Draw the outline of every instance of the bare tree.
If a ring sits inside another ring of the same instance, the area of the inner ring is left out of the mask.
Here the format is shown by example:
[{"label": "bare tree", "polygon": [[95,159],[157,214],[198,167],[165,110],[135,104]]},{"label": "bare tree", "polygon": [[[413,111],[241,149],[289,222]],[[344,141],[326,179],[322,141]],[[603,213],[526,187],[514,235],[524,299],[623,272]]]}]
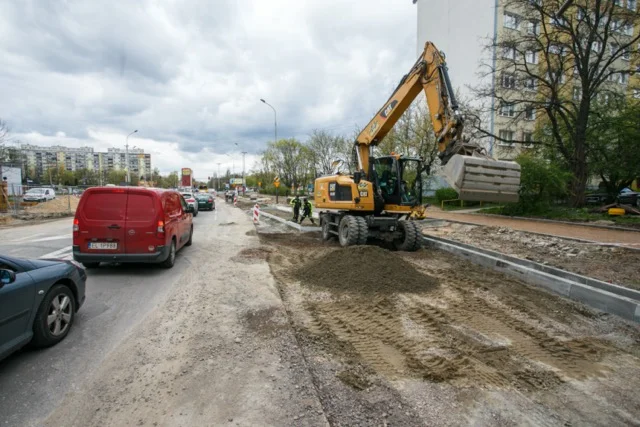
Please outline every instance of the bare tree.
[{"label": "bare tree", "polygon": [[6,144],[8,140],[9,128],[6,122],[0,117],[0,161],[4,161],[7,154]]},{"label": "bare tree", "polygon": [[[620,83],[627,84],[631,71],[630,65],[638,58],[637,46],[640,35],[634,28],[640,21],[635,2],[603,0],[577,0],[561,14],[557,15],[560,1],[520,0],[506,0],[505,10],[514,12],[504,14],[506,28],[503,36],[490,42],[486,47],[496,54],[496,60],[486,64],[491,83],[474,89],[476,97],[496,100],[485,103],[484,110],[493,113],[501,112],[510,118],[510,123],[516,123],[537,113],[539,127],[543,127],[545,137],[539,141],[549,146],[572,173],[571,194],[573,206],[583,206],[588,177],[589,123],[593,105],[616,96],[624,96],[624,91],[619,89]],[[531,142],[506,140],[472,119],[471,124],[478,132],[506,142]]]}]

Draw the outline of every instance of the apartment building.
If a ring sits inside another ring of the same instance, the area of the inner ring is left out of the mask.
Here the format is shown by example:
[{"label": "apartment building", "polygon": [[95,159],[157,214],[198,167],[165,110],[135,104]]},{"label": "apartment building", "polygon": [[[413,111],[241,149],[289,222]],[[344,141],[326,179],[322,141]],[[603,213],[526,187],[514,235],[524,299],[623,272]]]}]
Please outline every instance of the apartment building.
[{"label": "apartment building", "polygon": [[[28,176],[41,176],[51,168],[63,168],[69,171],[73,171],[85,169],[93,171],[106,172],[113,170],[126,170],[126,153],[124,149],[116,148],[108,148],[106,152],[95,152],[92,147],[81,147],[77,148],[61,146],[39,146],[28,144],[22,144],[21,151],[26,163],[26,171]],[[152,173],[151,162],[151,155],[138,148],[130,148],[129,153],[129,167],[131,175],[148,176]]]},{"label": "apartment building", "polygon": [[[492,133],[498,137],[492,147],[494,155],[500,159],[511,160],[525,150],[532,148],[536,130],[547,116],[534,107],[536,100],[544,99],[545,95],[536,78],[522,71],[525,66],[539,76],[548,74],[550,79],[556,77],[558,90],[561,95],[576,102],[580,101],[582,94],[581,86],[570,50],[560,43],[556,44],[541,43],[549,46],[549,59],[557,63],[558,55],[567,59],[562,61],[564,71],[559,72],[552,69],[558,66],[545,63],[546,56],[535,50],[523,50],[521,45],[497,47],[494,53],[495,62],[495,89],[496,97],[491,118]],[[561,18],[548,17],[546,22],[542,23],[529,10],[519,9],[507,0],[497,0],[495,33],[499,46],[503,40],[538,40],[546,32],[552,34],[557,26],[570,22],[574,25],[587,25],[586,13],[594,20],[594,11],[584,10],[580,5],[585,3],[577,1],[566,10]],[[640,77],[634,73],[640,70],[635,52],[625,51],[609,68],[621,71],[610,76],[597,97],[598,101],[607,103],[615,94],[640,99]],[[605,49],[604,56],[611,55],[638,34],[640,28],[621,21],[612,22],[610,27],[612,32],[608,46],[603,46],[601,41],[594,41],[590,48],[595,55]],[[638,0],[614,0],[615,6],[621,8],[618,12],[636,11]],[[542,0],[531,0],[531,3],[542,4]],[[510,97],[519,101],[510,103]],[[530,98],[533,103],[522,102]],[[566,20],[560,24],[557,19]],[[511,71],[510,64],[516,64]]]}]

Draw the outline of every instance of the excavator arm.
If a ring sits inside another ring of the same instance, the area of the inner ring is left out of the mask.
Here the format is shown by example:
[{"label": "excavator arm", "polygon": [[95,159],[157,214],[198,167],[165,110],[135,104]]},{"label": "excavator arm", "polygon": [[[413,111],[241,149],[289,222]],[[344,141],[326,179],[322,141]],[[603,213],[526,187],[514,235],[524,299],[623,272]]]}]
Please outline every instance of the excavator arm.
[{"label": "excavator arm", "polygon": [[459,193],[460,199],[469,200],[510,202],[517,201],[520,175],[520,167],[516,162],[497,161],[489,156],[481,146],[463,140],[462,135],[464,124],[463,117],[459,114],[457,101],[450,81],[444,56],[433,43],[427,41],[423,52],[411,69],[401,80],[398,86],[388,100],[358,136],[355,143],[359,170],[366,175],[369,171],[372,148],[385,137],[419,94],[424,91],[438,147],[440,157],[446,179]]}]

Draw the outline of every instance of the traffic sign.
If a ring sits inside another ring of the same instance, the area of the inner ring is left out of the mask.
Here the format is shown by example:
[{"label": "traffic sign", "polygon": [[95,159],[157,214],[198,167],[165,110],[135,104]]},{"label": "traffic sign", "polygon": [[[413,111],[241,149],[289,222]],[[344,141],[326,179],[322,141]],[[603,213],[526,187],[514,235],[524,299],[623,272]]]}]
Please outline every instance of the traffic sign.
[{"label": "traffic sign", "polygon": [[279,181],[275,181],[274,184],[275,188],[278,188],[280,186],[280,182]]}]

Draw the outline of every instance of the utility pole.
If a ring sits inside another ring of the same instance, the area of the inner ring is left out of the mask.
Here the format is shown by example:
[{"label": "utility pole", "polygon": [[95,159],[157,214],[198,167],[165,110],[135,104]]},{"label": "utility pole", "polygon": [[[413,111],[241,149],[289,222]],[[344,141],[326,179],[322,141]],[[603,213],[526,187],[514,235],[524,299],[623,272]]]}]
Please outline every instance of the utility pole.
[{"label": "utility pole", "polygon": [[127,135],[126,140],[125,147],[126,151],[125,155],[126,169],[126,181],[127,185],[130,185],[130,167],[129,160],[128,141],[129,137],[133,134],[138,132],[138,130],[134,130],[134,131]]},{"label": "utility pole", "polygon": [[245,177],[245,155],[248,153],[245,151],[242,152],[243,158],[243,167],[242,171],[243,189],[243,195],[245,195],[246,186]]},{"label": "utility pole", "polygon": [[220,167],[221,163],[217,163],[218,168],[217,171],[217,179],[218,183],[217,186],[217,190],[220,190]]}]

